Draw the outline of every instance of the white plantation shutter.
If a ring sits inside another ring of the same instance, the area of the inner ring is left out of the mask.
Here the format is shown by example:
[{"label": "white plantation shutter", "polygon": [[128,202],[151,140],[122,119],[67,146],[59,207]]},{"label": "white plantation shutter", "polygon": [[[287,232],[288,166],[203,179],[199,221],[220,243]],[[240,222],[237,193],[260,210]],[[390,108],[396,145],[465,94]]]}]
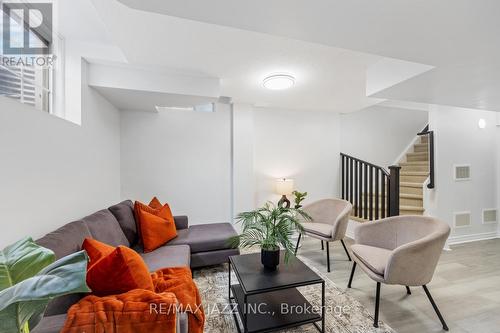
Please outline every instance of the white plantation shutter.
[{"label": "white plantation shutter", "polygon": [[0,65],[0,95],[5,96],[19,100],[22,103],[31,105],[41,110],[49,112],[48,103],[50,92],[48,88],[48,69],[45,69],[32,66],[24,66],[8,67]]},{"label": "white plantation shutter", "polygon": [[[46,68],[35,65],[27,65],[15,63],[17,60],[26,62],[33,58],[33,54],[25,58],[21,55],[15,55],[12,57],[5,57],[0,54],[0,96],[6,96],[18,100],[19,102],[33,106],[38,109],[48,112],[53,112],[52,107],[52,89],[54,68]],[[18,41],[21,37],[23,44],[26,30],[28,30],[30,45],[32,44],[36,47],[47,47],[47,55],[54,51],[54,45],[52,41],[52,31],[47,27],[43,23],[44,18],[40,16],[36,10],[30,12],[30,20],[33,13],[34,18],[42,22],[42,30],[38,29],[33,29],[23,21],[22,14],[17,13],[15,9],[9,11],[10,37],[11,41]],[[23,0],[23,14],[27,10],[32,9],[32,4]],[[5,18],[4,13],[0,8],[0,28]],[[8,8],[8,4],[0,0],[0,5],[4,5]],[[0,39],[0,50],[3,46],[3,41]],[[8,58],[14,58],[14,64]]]}]

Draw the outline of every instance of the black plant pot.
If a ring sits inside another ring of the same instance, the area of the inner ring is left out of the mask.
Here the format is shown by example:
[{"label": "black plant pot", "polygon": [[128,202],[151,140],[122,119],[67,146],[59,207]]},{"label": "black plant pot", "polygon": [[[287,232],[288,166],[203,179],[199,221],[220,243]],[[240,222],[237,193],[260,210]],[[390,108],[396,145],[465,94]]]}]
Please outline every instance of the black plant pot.
[{"label": "black plant pot", "polygon": [[271,250],[261,249],[261,262],[265,268],[265,269],[270,270],[276,270],[277,266],[279,265],[280,259],[280,252],[279,248],[275,250]]}]

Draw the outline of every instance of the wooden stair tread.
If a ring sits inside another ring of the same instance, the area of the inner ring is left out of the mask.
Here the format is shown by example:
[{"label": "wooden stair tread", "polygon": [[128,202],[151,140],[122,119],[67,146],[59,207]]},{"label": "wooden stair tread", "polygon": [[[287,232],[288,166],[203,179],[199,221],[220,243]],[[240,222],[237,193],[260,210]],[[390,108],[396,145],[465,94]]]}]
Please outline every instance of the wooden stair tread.
[{"label": "wooden stair tread", "polygon": [[407,187],[422,188],[423,184],[423,183],[404,182],[400,182],[400,187]]},{"label": "wooden stair tread", "polygon": [[411,153],[407,153],[407,155],[415,156],[419,155],[417,156],[427,156],[428,154],[428,152],[409,152]]},{"label": "wooden stair tread", "polygon": [[402,176],[425,176],[429,175],[429,172],[425,171],[403,171],[399,174]]},{"label": "wooden stair tread", "polygon": [[418,166],[422,165],[426,166],[430,163],[427,161],[406,161],[408,162],[403,162],[399,163],[401,167],[406,166]]},{"label": "wooden stair tread", "polygon": [[[415,143],[406,153],[406,161],[398,163],[401,168],[400,173],[400,183],[399,181],[400,191],[399,195],[400,203],[399,211],[401,215],[422,215],[425,211],[423,205],[423,186],[430,173],[429,152],[428,136],[421,136],[419,142]],[[354,216],[355,210],[361,208],[363,216],[365,212],[372,213],[374,216],[377,209],[380,214],[384,205],[381,201],[374,202],[377,195],[380,201],[383,193],[380,189],[377,193],[361,193],[361,202],[353,206],[353,210],[350,219],[363,223],[371,221],[362,217]],[[384,197],[387,198],[388,187],[385,187]],[[355,202],[358,198],[358,193],[356,193]],[[365,200],[368,202],[365,207]]]},{"label": "wooden stair tread", "polygon": [[412,194],[400,193],[400,198],[411,199],[423,199],[423,195],[417,194]]},{"label": "wooden stair tread", "polygon": [[423,212],[424,210],[424,208],[423,207],[411,206],[400,206],[400,211],[418,211]]}]

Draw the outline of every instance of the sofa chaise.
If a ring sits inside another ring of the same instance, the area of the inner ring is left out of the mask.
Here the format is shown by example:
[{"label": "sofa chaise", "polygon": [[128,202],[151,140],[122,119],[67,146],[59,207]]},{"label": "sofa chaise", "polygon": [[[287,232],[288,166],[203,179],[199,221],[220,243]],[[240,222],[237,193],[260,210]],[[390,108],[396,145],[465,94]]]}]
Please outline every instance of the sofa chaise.
[{"label": "sofa chaise", "polygon": [[[229,256],[239,254],[239,250],[231,248],[228,244],[228,239],[237,234],[230,223],[205,224],[189,226],[187,216],[174,216],[178,236],[166,244],[152,252],[144,253],[139,242],[132,201],[127,200],[106,209],[101,210],[81,219],[67,224],[37,240],[38,244],[54,251],[57,259],[81,250],[82,244],[85,238],[92,238],[113,246],[123,245],[136,250],[144,260],[151,272],[155,271],[161,268],[187,266],[193,269],[227,262]],[[74,294],[56,298],[49,303],[43,319],[31,332],[36,333],[58,333],[64,325],[66,318],[66,313],[71,306],[79,301],[85,295],[79,294]],[[187,315],[180,312],[177,316],[177,332],[187,333]]]}]

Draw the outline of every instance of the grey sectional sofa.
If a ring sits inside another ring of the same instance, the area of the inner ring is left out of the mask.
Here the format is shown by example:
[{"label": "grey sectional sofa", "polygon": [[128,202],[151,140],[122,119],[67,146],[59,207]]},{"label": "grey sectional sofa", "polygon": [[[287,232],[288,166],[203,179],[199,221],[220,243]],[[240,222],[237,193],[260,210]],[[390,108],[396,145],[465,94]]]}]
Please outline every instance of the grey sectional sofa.
[{"label": "grey sectional sofa", "polygon": [[[239,254],[239,250],[230,248],[227,241],[232,236],[237,234],[230,223],[220,223],[189,226],[187,216],[174,216],[178,235],[165,245],[149,253],[144,253],[138,242],[138,236],[132,201],[128,200],[105,209],[101,210],[80,220],[69,223],[37,240],[38,244],[54,251],[57,259],[81,250],[81,246],[85,238],[92,238],[114,246],[122,245],[133,248],[140,254],[152,272],[158,269],[168,267],[188,266],[196,268],[227,262],[229,256]],[[60,331],[64,324],[67,310],[84,296],[80,294],[63,296],[53,300],[48,306],[43,319],[31,332],[35,333],[55,333]],[[178,314],[177,332],[187,332],[187,314]]]}]

